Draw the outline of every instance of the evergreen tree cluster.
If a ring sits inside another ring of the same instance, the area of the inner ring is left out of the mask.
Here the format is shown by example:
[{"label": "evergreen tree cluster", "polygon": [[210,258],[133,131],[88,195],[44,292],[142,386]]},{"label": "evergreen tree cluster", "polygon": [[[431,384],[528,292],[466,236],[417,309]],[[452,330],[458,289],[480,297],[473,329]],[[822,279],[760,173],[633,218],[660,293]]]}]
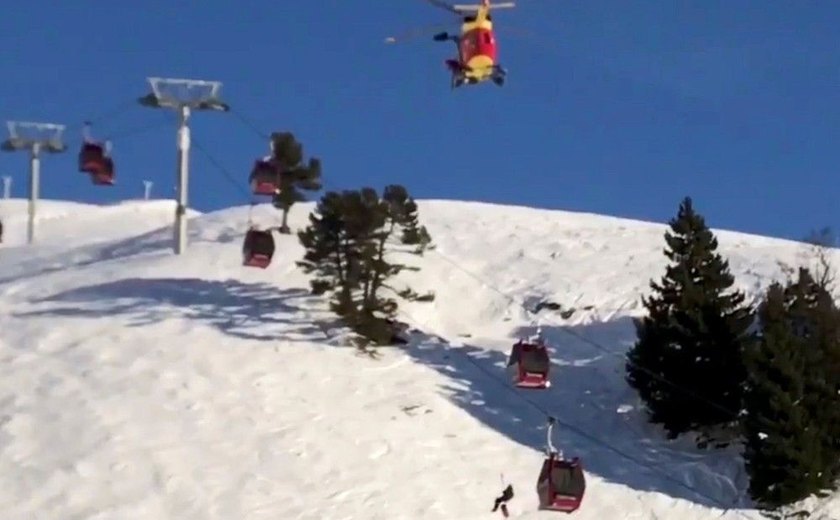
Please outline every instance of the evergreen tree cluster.
[{"label": "evergreen tree cluster", "polygon": [[[418,206],[403,186],[390,185],[385,187],[381,195],[371,188],[325,193],[309,217],[309,225],[297,234],[306,251],[298,264],[307,274],[314,274],[311,285],[314,294],[330,294],[330,308],[362,339],[362,343],[389,344],[399,340],[398,332],[403,328],[394,318],[398,308],[397,298],[410,301],[432,301],[434,293],[420,295],[409,287],[399,289],[393,286],[393,279],[404,270],[420,270],[399,261],[399,255],[420,255],[431,246],[431,239],[425,227],[419,224]],[[303,146],[291,132],[274,132],[271,136],[271,155],[269,161],[278,177],[279,188],[272,201],[274,206],[283,212],[280,233],[289,234],[288,215],[293,204],[307,200],[304,192],[321,190],[322,162],[316,157],[304,158]]]},{"label": "evergreen tree cluster", "polygon": [[305,250],[304,258],[297,263],[307,273],[315,274],[310,284],[314,294],[330,294],[330,308],[365,341],[380,345],[392,344],[397,336],[398,326],[394,320],[398,307],[397,298],[418,301],[431,301],[434,294],[419,295],[409,287],[400,289],[392,285],[392,279],[405,270],[419,269],[398,261],[400,255],[421,255],[430,245],[431,239],[425,227],[419,225],[417,205],[404,187],[397,185],[386,186],[381,195],[371,188],[325,193],[309,218],[309,226],[297,234]]},{"label": "evergreen tree cluster", "polygon": [[684,198],[665,235],[667,270],[659,282],[651,281],[652,295],[642,299],[648,314],[636,322],[637,340],[627,357],[627,382],[636,390],[646,406],[651,423],[661,424],[671,438],[690,432],[699,433],[698,444],[702,446],[715,434],[737,435],[745,444],[745,463],[751,482],[750,489],[752,497],[766,508],[776,508],[836,486],[840,473],[840,313],[826,285],[833,279],[824,249],[819,257],[818,274],[815,278],[807,268],[800,268],[797,279],[771,285],[756,309],[747,304],[744,293],[734,288],[735,280],[725,259],[720,255],[716,238],[688,198]]},{"label": "evergreen tree cluster", "polygon": [[797,279],[784,286],[776,282],[769,288],[758,312],[760,328],[755,341],[747,345],[744,356],[748,376],[745,388],[745,412],[743,420],[746,465],[751,478],[751,494],[769,506],[779,506],[794,502],[810,494],[831,488],[840,476],[840,312],[828,291],[812,275],[808,269],[800,268]]}]

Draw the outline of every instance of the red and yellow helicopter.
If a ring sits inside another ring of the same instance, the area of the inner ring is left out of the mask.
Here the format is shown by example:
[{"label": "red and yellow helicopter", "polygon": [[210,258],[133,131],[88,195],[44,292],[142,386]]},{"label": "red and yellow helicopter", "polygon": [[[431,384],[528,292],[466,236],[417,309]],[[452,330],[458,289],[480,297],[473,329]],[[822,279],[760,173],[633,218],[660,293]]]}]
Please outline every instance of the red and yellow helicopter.
[{"label": "red and yellow helicopter", "polygon": [[[490,80],[500,87],[504,84],[507,72],[497,61],[497,43],[490,11],[494,9],[515,7],[515,2],[508,2],[491,4],[490,0],[481,0],[481,4],[449,4],[440,0],[427,0],[432,5],[450,11],[462,19],[460,34],[452,34],[444,31],[433,36],[434,41],[454,41],[457,49],[457,58],[445,60],[446,65],[452,74],[451,85],[453,89],[465,85],[473,85]],[[396,38],[392,37],[385,40],[390,43],[396,42]]]}]

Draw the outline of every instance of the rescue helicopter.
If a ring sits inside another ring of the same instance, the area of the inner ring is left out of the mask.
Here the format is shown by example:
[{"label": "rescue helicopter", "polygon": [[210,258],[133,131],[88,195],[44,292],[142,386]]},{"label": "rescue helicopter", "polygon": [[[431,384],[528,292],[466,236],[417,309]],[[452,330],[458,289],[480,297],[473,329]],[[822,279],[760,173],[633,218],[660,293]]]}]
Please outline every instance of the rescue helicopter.
[{"label": "rescue helicopter", "polygon": [[[453,41],[456,47],[457,57],[444,61],[451,74],[451,88],[455,89],[464,85],[475,85],[489,80],[498,86],[503,86],[508,72],[497,62],[497,42],[490,10],[515,7],[515,2],[508,2],[492,4],[490,0],[481,0],[481,4],[449,4],[441,0],[426,0],[433,5],[446,10],[461,18],[461,25],[459,34],[443,32],[434,35],[432,40],[440,42]],[[398,40],[394,37],[390,37],[385,41],[392,44]]]}]

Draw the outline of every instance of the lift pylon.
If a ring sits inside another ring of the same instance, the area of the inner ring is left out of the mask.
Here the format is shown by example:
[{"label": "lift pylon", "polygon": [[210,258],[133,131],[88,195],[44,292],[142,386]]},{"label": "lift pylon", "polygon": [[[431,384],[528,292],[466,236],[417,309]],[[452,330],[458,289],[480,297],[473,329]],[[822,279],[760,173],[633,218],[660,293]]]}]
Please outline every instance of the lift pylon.
[{"label": "lift pylon", "polygon": [[147,79],[151,88],[151,92],[137,100],[141,105],[152,108],[162,108],[176,110],[179,114],[179,128],[177,136],[178,156],[178,176],[177,203],[175,219],[175,254],[183,254],[187,245],[187,223],[186,214],[188,199],[190,131],[188,124],[192,111],[209,110],[227,112],[230,108],[227,104],[221,101],[219,92],[223,84],[218,81],[149,77]]},{"label": "lift pylon", "polygon": [[7,152],[30,151],[30,183],[28,211],[27,242],[31,245],[35,240],[35,229],[36,217],[40,188],[40,157],[43,152],[55,154],[65,152],[67,148],[63,141],[65,126],[60,124],[23,121],[7,121],[7,126],[9,137],[0,145],[0,149]]}]

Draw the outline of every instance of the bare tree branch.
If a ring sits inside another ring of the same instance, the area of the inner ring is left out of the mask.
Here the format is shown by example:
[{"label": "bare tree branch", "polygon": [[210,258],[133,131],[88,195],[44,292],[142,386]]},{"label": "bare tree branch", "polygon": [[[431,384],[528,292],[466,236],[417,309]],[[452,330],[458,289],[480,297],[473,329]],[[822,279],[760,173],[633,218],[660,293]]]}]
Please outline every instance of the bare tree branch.
[{"label": "bare tree branch", "polygon": [[836,270],[831,261],[832,250],[837,246],[837,237],[831,227],[824,227],[819,230],[812,230],[805,239],[806,243],[810,244],[811,254],[817,265],[814,271],[815,279],[819,286],[829,292],[833,294],[836,280]]}]

